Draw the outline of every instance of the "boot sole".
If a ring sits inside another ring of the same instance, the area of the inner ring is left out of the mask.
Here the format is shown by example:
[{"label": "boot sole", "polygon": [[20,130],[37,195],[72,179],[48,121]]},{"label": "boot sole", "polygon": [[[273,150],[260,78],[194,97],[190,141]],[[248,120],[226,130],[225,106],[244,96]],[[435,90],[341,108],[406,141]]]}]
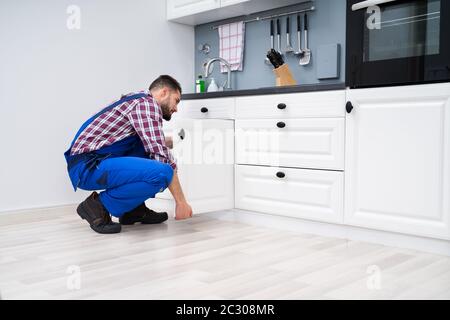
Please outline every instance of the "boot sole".
[{"label": "boot sole", "polygon": [[158,224],[163,222],[169,219],[167,215],[163,220],[154,221],[148,222],[150,221],[142,221],[141,219],[137,218],[130,219],[129,221],[124,222],[120,221],[121,224],[124,225],[134,225],[135,223],[148,224]]}]

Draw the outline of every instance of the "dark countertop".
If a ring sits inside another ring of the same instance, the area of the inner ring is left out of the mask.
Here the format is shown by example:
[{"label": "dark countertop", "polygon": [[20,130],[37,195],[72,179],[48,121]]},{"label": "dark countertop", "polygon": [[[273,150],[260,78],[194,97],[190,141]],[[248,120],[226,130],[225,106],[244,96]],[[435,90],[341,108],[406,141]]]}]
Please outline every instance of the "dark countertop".
[{"label": "dark countertop", "polygon": [[202,93],[192,93],[182,94],[182,100],[205,99],[213,98],[230,97],[247,96],[256,95],[279,94],[289,93],[306,92],[319,91],[334,90],[345,89],[345,83],[341,83],[323,84],[317,84],[297,85],[293,86],[273,87],[267,87],[255,89],[239,90],[222,91],[218,92]]}]

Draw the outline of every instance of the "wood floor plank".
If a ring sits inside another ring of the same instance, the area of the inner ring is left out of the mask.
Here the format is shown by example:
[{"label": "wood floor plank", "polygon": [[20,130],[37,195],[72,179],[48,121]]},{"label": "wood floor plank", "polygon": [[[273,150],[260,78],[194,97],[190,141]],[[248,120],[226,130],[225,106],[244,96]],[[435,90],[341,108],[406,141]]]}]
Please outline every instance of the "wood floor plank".
[{"label": "wood floor plank", "polygon": [[[0,295],[2,299],[288,299],[450,299],[450,258],[412,250],[406,250],[379,245],[255,226],[233,221],[220,220],[207,214],[198,215],[189,220],[177,221],[170,219],[161,225],[143,225],[125,226],[119,235],[98,235],[76,215],[73,206],[0,215]],[[381,288],[375,289],[368,285],[371,266],[380,271]],[[79,279],[80,288],[68,285],[72,279]]]}]

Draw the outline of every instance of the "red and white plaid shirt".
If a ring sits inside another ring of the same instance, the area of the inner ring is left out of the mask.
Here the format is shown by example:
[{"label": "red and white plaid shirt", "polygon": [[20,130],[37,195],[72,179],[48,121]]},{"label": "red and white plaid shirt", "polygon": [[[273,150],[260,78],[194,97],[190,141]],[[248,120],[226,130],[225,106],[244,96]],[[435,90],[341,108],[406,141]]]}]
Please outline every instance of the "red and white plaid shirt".
[{"label": "red and white plaid shirt", "polygon": [[[166,144],[162,128],[163,124],[162,112],[160,107],[148,92],[148,96],[125,102],[102,114],[95,119],[84,129],[75,142],[71,150],[71,155],[79,154],[97,150],[104,146],[107,146],[133,135],[137,134],[142,142],[146,152],[149,154],[150,158],[170,165],[174,169],[176,169],[176,162]],[[131,95],[136,93],[131,93],[125,96]]]}]

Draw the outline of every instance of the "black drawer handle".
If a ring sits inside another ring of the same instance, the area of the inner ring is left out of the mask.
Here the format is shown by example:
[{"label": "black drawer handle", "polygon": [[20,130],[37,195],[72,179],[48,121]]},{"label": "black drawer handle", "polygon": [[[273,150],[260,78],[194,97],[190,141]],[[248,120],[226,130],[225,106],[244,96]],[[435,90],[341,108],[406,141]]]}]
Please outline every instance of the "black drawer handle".
[{"label": "black drawer handle", "polygon": [[284,178],[285,177],[285,173],[283,172],[277,172],[276,175],[278,178]]},{"label": "black drawer handle", "polygon": [[283,128],[287,125],[283,122],[278,122],[277,125],[278,128]]},{"label": "black drawer handle", "polygon": [[208,108],[204,107],[202,107],[200,111],[203,113],[207,113],[208,112]]},{"label": "black drawer handle", "polygon": [[346,104],[346,109],[347,113],[348,113],[350,114],[354,107],[353,106],[351,102],[349,100]]},{"label": "black drawer handle", "polygon": [[182,141],[185,137],[185,133],[184,129],[181,129],[178,134],[178,135]]},{"label": "black drawer handle", "polygon": [[278,109],[282,109],[281,110],[286,108],[287,107],[286,104],[282,103],[279,103],[277,106]]}]

